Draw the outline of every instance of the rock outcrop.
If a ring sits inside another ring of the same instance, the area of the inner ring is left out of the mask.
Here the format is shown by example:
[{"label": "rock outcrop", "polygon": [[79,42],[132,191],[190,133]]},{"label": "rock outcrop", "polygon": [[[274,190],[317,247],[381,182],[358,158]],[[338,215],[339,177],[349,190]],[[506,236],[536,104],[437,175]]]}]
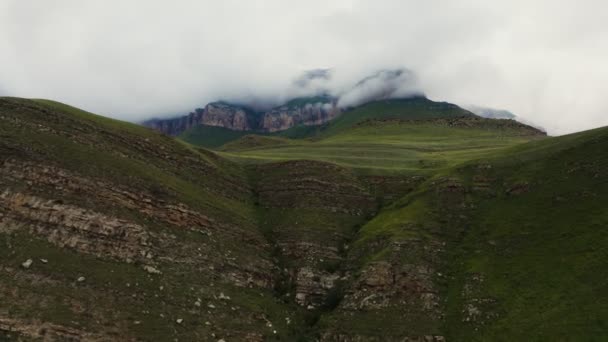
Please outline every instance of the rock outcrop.
[{"label": "rock outcrop", "polygon": [[256,113],[252,111],[249,111],[243,108],[223,103],[213,103],[206,106],[201,116],[200,124],[204,125],[228,128],[232,130],[243,131],[247,131],[255,129],[255,117]]},{"label": "rock outcrop", "polygon": [[248,131],[256,129],[255,121],[256,113],[243,107],[236,106],[220,102],[215,102],[209,104],[203,108],[199,108],[185,116],[167,119],[154,119],[146,121],[143,124],[148,127],[152,128],[171,136],[176,136],[193,127],[199,125],[203,125],[228,128],[229,129],[239,131]]},{"label": "rock outcrop", "polygon": [[214,102],[207,105],[204,109],[199,108],[185,116],[168,119],[154,119],[146,121],[142,124],[169,135],[176,136],[189,129],[198,125],[221,127],[237,131],[276,132],[300,125],[319,125],[327,122],[340,115],[341,111],[331,99],[324,99],[318,102],[304,100],[296,105],[292,101],[287,104],[265,111],[257,111],[244,106],[235,105],[222,102]]},{"label": "rock outcrop", "polygon": [[188,113],[190,114],[184,116],[165,119],[151,119],[144,122],[143,121],[143,125],[154,129],[164,133],[171,136],[176,136],[189,129],[197,125],[201,124],[203,119],[203,115],[205,110],[201,108],[197,108],[194,112]]},{"label": "rock outcrop", "polygon": [[303,106],[295,106],[291,107],[286,105],[276,108],[264,113],[260,129],[269,132],[274,132],[288,129],[288,128],[300,125],[312,126],[313,125],[320,125],[329,121],[340,115],[341,111],[335,104],[327,103],[320,103],[310,104],[310,103]]},{"label": "rock outcrop", "polygon": [[345,247],[355,230],[355,226],[363,221],[377,209],[377,203],[364,184],[350,171],[345,168],[328,163],[305,161],[293,161],[259,166],[256,171],[261,175],[256,187],[260,207],[265,209],[264,221],[272,221],[273,237],[282,257],[289,261],[284,268],[290,287],[295,291],[288,295],[298,304],[309,310],[335,305],[332,293],[336,293],[342,274],[340,265],[344,258]]}]

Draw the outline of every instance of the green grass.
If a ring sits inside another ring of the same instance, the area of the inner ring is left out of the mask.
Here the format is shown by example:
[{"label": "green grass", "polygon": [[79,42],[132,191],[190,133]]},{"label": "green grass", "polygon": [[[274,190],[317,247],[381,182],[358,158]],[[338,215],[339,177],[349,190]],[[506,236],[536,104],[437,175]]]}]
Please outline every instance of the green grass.
[{"label": "green grass", "polygon": [[[494,340],[506,335],[516,339],[539,340],[602,340],[608,336],[608,301],[604,295],[608,289],[607,275],[608,217],[604,204],[608,202],[607,166],[608,130],[605,128],[515,147],[500,157],[482,161],[494,166],[483,171],[473,166],[461,168],[458,172],[465,179],[471,179],[475,174],[497,179],[495,197],[483,200],[477,199],[478,207],[473,214],[465,237],[450,250],[453,274],[458,274],[457,279],[449,288],[447,329],[455,339]],[[450,298],[457,297],[466,280],[466,275],[481,274],[485,280],[478,287],[476,297],[491,298],[496,301],[490,309],[497,317],[482,326],[464,326],[458,321],[459,299],[449,303]],[[510,195],[505,191],[515,184],[526,184],[529,189],[523,193]]]},{"label": "green grass", "polygon": [[[247,163],[260,163],[276,161],[305,159],[328,162],[370,173],[430,174],[466,161],[492,154],[503,148],[526,142],[536,137],[522,134],[517,127],[453,127],[430,121],[390,121],[386,122],[366,122],[347,130],[316,140],[299,139],[276,145],[253,146],[242,143],[228,145],[227,152],[219,153],[227,158]],[[237,146],[243,146],[239,152]]]},{"label": "green grass", "polygon": [[[448,340],[467,341],[505,340],[604,340],[608,335],[608,301],[604,295],[608,289],[608,262],[606,248],[608,244],[608,215],[604,207],[608,200],[608,159],[605,152],[608,147],[608,129],[604,128],[577,134],[514,146],[498,153],[445,170],[430,179],[415,192],[394,203],[362,227],[353,245],[352,255],[358,270],[370,262],[383,260],[399,264],[419,263],[430,265],[446,276],[435,281],[442,294],[445,317],[442,329]],[[326,318],[340,328],[365,334],[366,328],[359,323],[358,317],[341,316],[339,311]],[[432,245],[432,241],[446,242],[446,249],[430,257],[424,246]],[[482,313],[473,320],[465,321],[467,305],[473,305]],[[401,319],[384,319],[383,326],[389,331],[402,325]],[[418,240],[416,246],[395,250],[394,245]],[[525,190],[521,193],[512,193],[508,190],[525,183]],[[456,184],[461,190],[447,191],[447,184]],[[479,189],[483,182],[488,187]]]},{"label": "green grass", "polygon": [[[353,109],[348,110],[337,118],[323,125],[311,126],[301,125],[292,127],[286,130],[272,133],[253,132],[258,135],[273,136],[294,139],[300,139],[326,137],[354,126],[364,121],[372,119],[376,120],[387,119],[425,120],[437,118],[449,118],[470,117],[474,115],[454,105],[441,102],[434,102],[424,98],[412,98],[406,99],[385,100],[369,103]],[[192,128],[181,134],[179,138],[198,146],[209,148],[216,148],[231,141],[236,140],[252,132],[233,131],[225,128],[199,125]],[[287,107],[300,106],[310,103],[327,102],[327,97],[312,97],[295,99],[287,103]]]},{"label": "green grass", "polygon": [[236,131],[221,127],[198,125],[189,130],[186,131],[179,135],[180,139],[193,145],[209,148],[217,148],[225,144],[250,134],[250,132],[244,131]]},{"label": "green grass", "polygon": [[[98,184],[134,194],[153,193],[158,203],[185,204],[211,221],[211,236],[192,231],[201,227],[179,227],[153,218],[135,208],[128,208],[90,193],[53,186],[10,179],[1,179],[2,191],[7,189],[61,202],[140,224],[150,235],[156,265],[163,271],[163,275],[149,275],[139,264],[90,255],[48,243],[43,234],[29,234],[30,221],[12,231],[0,231],[0,266],[13,269],[0,277],[0,294],[13,296],[10,303],[1,307],[9,310],[9,317],[27,320],[37,319],[96,332],[113,331],[146,340],[205,340],[211,338],[211,333],[236,335],[256,331],[266,336],[287,339],[299,331],[301,316],[296,306],[278,300],[271,289],[242,289],[217,277],[218,272],[233,272],[235,265],[248,266],[270,261],[270,251],[257,227],[257,216],[245,169],[210,152],[142,127],[98,116],[53,101],[0,98],[0,165],[9,160],[56,168]],[[221,291],[239,301],[228,304],[213,298]],[[36,259],[34,265],[26,272],[19,265],[28,258]],[[277,335],[267,328],[262,316],[273,321]],[[212,300],[219,306],[211,315],[205,305]],[[193,310],[196,297],[204,300],[204,308]],[[80,287],[75,287],[75,278],[85,276],[88,280]],[[30,283],[27,274],[48,280]],[[0,218],[11,210],[0,205]],[[285,316],[292,317],[295,326],[287,326]],[[184,326],[176,324],[175,319],[185,318]],[[49,259],[48,265],[38,262],[40,258]],[[218,271],[208,270],[214,265]]]},{"label": "green grass", "polygon": [[452,104],[440,102],[436,102],[420,97],[415,97],[417,98],[385,100],[368,103],[346,112],[342,115],[328,123],[324,128],[322,134],[328,136],[352,127],[361,122],[372,119],[374,120],[391,119],[422,120],[445,118],[472,117],[473,114]]},{"label": "green grass", "polygon": [[221,146],[220,150],[224,151],[253,149],[269,147],[273,147],[287,145],[292,143],[292,141],[288,139],[277,137],[254,135],[246,135],[240,139],[233,141]]}]

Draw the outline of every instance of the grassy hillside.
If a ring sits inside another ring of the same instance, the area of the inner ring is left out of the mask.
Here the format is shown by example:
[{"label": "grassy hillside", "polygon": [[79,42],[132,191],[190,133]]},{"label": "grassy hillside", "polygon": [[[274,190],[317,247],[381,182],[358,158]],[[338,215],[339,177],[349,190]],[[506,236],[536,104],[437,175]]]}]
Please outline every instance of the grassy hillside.
[{"label": "grassy hillside", "polygon": [[378,101],[365,104],[346,112],[336,119],[331,121],[323,130],[322,134],[328,136],[352,127],[361,122],[372,119],[375,120],[392,119],[413,120],[448,119],[467,117],[473,117],[473,114],[453,104],[442,102],[435,102],[423,97],[417,97],[405,99],[395,99]]},{"label": "grassy hillside", "polygon": [[262,163],[283,160],[294,160],[303,159],[330,162],[357,169],[366,173],[421,174],[427,175],[469,160],[495,153],[499,149],[543,137],[536,130],[509,120],[494,120],[472,117],[457,119],[414,120],[382,120],[364,121],[350,128],[320,139],[311,140],[305,139],[292,140],[283,144],[253,144],[249,141],[240,140],[227,145],[222,155],[232,159],[247,163]]},{"label": "grassy hillside", "polygon": [[[257,135],[276,136],[294,139],[316,138],[330,136],[347,129],[367,120],[399,119],[404,120],[427,120],[441,118],[447,119],[456,118],[473,117],[473,114],[455,105],[442,102],[435,102],[421,97],[416,98],[385,100],[373,102],[345,111],[341,116],[323,125],[315,126],[306,126],[302,125],[293,127],[286,130],[273,133],[256,132]],[[181,134],[180,138],[195,145],[208,148],[216,148],[250,133],[230,130],[216,127],[204,126],[197,126]],[[288,102],[286,106],[291,107],[308,103],[325,102],[329,99],[322,97],[314,97],[312,98],[301,98]]]},{"label": "grassy hillside", "polygon": [[604,295],[607,289],[608,263],[606,256],[608,217],[604,208],[608,195],[607,168],[608,128],[519,145],[488,158],[469,162],[434,176],[413,192],[384,210],[361,228],[349,256],[349,267],[356,276],[348,285],[341,305],[318,324],[327,336],[355,336],[398,337],[413,333],[445,336],[449,340],[463,341],[514,340],[603,340],[608,336],[608,301]]},{"label": "grassy hillside", "polygon": [[[449,271],[456,278],[447,287],[447,332],[456,339],[495,340],[507,335],[517,339],[568,340],[601,340],[608,337],[608,300],[605,295],[608,289],[608,260],[605,255],[608,244],[608,215],[603,204],[608,203],[608,154],[608,128],[596,130],[525,145],[512,149],[500,157],[482,161],[459,168],[456,173],[469,188],[484,178],[493,190],[491,194],[473,194],[478,206],[471,212],[464,235],[447,251],[450,259],[458,261],[450,264]],[[471,324],[462,325],[462,310],[470,312],[474,305],[481,311],[475,314]]]},{"label": "grassy hillside", "polygon": [[299,127],[277,135],[234,135],[221,129],[207,130],[206,143],[227,142],[215,153],[132,124],[100,117],[53,101],[0,98],[0,270],[0,340],[116,340],[289,341],[480,340],[605,340],[608,336],[608,262],[606,256],[608,217],[604,207],[608,200],[608,128],[548,139],[533,128],[511,121],[476,118],[454,106],[418,99],[366,104],[324,127]]},{"label": "grassy hillside", "polygon": [[223,145],[232,141],[234,141],[251,133],[250,132],[244,131],[236,131],[221,127],[198,125],[186,131],[179,135],[179,139],[180,139],[190,144],[207,148],[218,148]]},{"label": "grassy hillside", "polygon": [[[297,307],[274,298],[275,276],[279,273],[272,258],[272,248],[258,228],[254,197],[244,169],[215,155],[138,126],[101,117],[56,102],[1,98],[0,104],[0,267],[3,271],[0,277],[0,336],[56,340],[76,339],[93,340],[194,340],[287,338],[301,326]],[[295,323],[289,326],[286,317]]]},{"label": "grassy hillside", "polygon": [[246,135],[239,139],[225,144],[220,147],[219,150],[224,151],[239,151],[253,149],[273,147],[288,145],[293,143],[293,140],[278,137],[255,135]]},{"label": "grassy hillside", "polygon": [[[221,127],[199,125],[188,130],[179,135],[179,139],[195,146],[212,149],[217,149],[222,146],[238,140],[241,138],[252,135],[251,131],[236,131]],[[266,133],[258,132],[254,135],[265,137],[272,137],[294,139],[303,139],[315,136],[320,132],[321,127],[317,126],[296,126],[284,131],[273,133]]]}]

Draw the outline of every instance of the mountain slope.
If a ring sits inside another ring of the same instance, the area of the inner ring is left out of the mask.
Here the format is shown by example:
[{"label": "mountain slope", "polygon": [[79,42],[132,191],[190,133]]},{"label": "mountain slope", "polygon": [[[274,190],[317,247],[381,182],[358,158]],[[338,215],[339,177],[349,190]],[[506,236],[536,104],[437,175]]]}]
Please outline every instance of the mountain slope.
[{"label": "mountain slope", "polygon": [[313,139],[295,139],[273,136],[247,136],[223,146],[221,153],[207,151],[142,127],[101,117],[52,101],[0,98],[0,293],[0,339],[157,341],[162,340],[287,340],[355,341],[414,340],[602,340],[607,336],[606,255],[608,218],[606,214],[608,129],[602,129],[551,139],[533,128],[508,120],[481,119],[448,105],[438,109],[394,102],[370,105],[353,120],[318,128]]},{"label": "mountain slope", "polygon": [[370,102],[354,108],[347,113],[330,122],[323,130],[323,135],[330,135],[354,126],[359,123],[366,120],[398,119],[413,120],[425,120],[442,118],[447,119],[469,117],[473,117],[473,114],[455,105],[443,102],[438,102],[432,101],[424,97],[410,97],[412,98],[393,99]]},{"label": "mountain slope", "polygon": [[[326,137],[340,132],[355,126],[367,120],[382,120],[389,119],[412,120],[425,120],[442,118],[447,119],[474,117],[473,114],[453,104],[432,101],[424,97],[409,97],[411,98],[394,99],[374,101],[336,113],[332,116],[320,121],[310,121],[304,124],[291,120],[292,124],[281,130],[265,131],[258,131],[253,133],[261,135],[279,136],[289,138],[305,138]],[[221,136],[217,127],[211,127],[207,125],[196,125],[184,131],[179,137],[188,142],[202,147],[215,148],[223,144],[239,138],[249,133],[237,131],[233,133],[222,127]],[[310,101],[317,101],[317,97],[291,100],[285,106],[279,107],[279,112],[285,111],[292,106],[300,107],[310,105]],[[280,117],[288,117],[292,114],[286,113]]]},{"label": "mountain slope", "polygon": [[319,325],[328,340],[356,340],[361,337],[396,340],[407,334],[441,335],[450,340],[601,340],[608,336],[608,302],[604,295],[607,288],[608,262],[606,258],[608,216],[603,208],[608,196],[607,167],[608,128],[520,145],[487,158],[465,164],[431,178],[412,193],[385,209],[362,228],[351,249],[348,268],[357,275],[344,290],[345,296],[336,310],[324,317]]},{"label": "mountain slope", "polygon": [[545,137],[544,133],[510,120],[496,120],[484,119],[473,116],[461,118],[442,118],[434,119],[429,119],[408,119],[414,115],[405,115],[406,119],[362,120],[350,127],[341,128],[342,123],[330,124],[329,128],[313,139],[298,139],[284,140],[282,144],[261,144],[260,140],[272,138],[260,136],[256,141],[250,136],[227,144],[221,148],[221,155],[246,163],[263,163],[281,160],[294,160],[303,159],[330,162],[368,173],[386,173],[428,175],[459,163],[493,153],[498,149]]},{"label": "mountain slope", "polygon": [[[271,246],[259,230],[252,192],[245,173],[240,167],[203,150],[198,150],[142,127],[99,117],[54,102],[4,98],[0,102],[0,187],[0,266],[3,270],[0,280],[3,303],[0,307],[0,331],[12,331],[31,338],[105,340],[200,340],[225,338],[259,340],[265,336],[288,336],[290,329],[284,317],[298,321],[295,309],[277,302],[273,297],[276,271]],[[268,321],[274,322],[274,329],[268,327]]]},{"label": "mountain slope", "polygon": [[[555,340],[560,339],[604,339],[608,334],[608,302],[603,294],[608,290],[606,279],[608,267],[605,255],[608,244],[608,216],[602,204],[608,200],[607,165],[608,130],[605,128],[526,145],[513,149],[501,157],[461,168],[458,173],[466,185],[484,178],[495,191],[495,197],[478,201],[478,207],[472,211],[467,231],[457,247],[448,252],[459,262],[451,265],[451,274],[459,274],[449,288],[449,295],[456,295],[446,309],[455,315],[447,324],[450,334],[459,339],[497,339],[507,334],[515,339],[527,339],[530,335],[537,339]],[[473,323],[463,326],[459,321],[467,318]],[[465,314],[458,317],[455,313],[464,309]]]}]

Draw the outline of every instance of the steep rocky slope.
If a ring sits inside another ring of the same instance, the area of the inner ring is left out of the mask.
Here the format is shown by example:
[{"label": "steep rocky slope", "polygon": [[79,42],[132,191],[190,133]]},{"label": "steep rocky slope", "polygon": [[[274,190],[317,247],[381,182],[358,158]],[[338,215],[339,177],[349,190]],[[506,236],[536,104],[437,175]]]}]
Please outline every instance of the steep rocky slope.
[{"label": "steep rocky slope", "polygon": [[238,131],[252,130],[257,128],[255,118],[258,114],[251,110],[242,107],[220,102],[208,104],[205,108],[199,108],[185,116],[169,119],[154,119],[146,121],[143,124],[148,127],[155,129],[168,135],[175,136],[195,126],[202,125],[227,128]]},{"label": "steep rocky slope", "polygon": [[341,112],[332,99],[324,97],[307,98],[295,99],[281,106],[265,111],[258,111],[242,106],[220,102],[216,102],[206,105],[204,109],[197,109],[188,115],[171,119],[156,119],[145,121],[143,125],[172,136],[177,136],[194,127],[199,126],[221,127],[236,131],[278,132],[299,125],[311,126],[323,124],[338,116]]},{"label": "steep rocky slope", "polygon": [[284,131],[292,127],[301,125],[308,126],[314,126],[323,124],[330,121],[340,115],[342,111],[337,107],[335,103],[319,102],[314,103],[309,102],[302,104],[293,104],[287,103],[286,105],[275,108],[263,114],[260,130],[270,132]]},{"label": "steep rocky slope", "polygon": [[273,294],[276,270],[271,246],[257,228],[257,221],[252,204],[252,191],[241,169],[202,150],[198,151],[144,128],[93,116],[57,103],[4,98],[0,100],[0,229],[1,259],[0,293],[3,299],[0,308],[0,330],[30,338],[92,340],[213,340],[221,338],[260,340],[265,336],[286,336],[290,331],[285,317],[298,321],[293,309],[275,301]]},{"label": "steep rocky slope", "polygon": [[276,244],[288,274],[289,283],[293,288],[291,295],[296,303],[308,309],[314,309],[327,305],[328,293],[335,288],[340,278],[338,268],[344,255],[344,247],[351,237],[356,226],[362,224],[376,210],[377,204],[365,185],[350,171],[332,164],[306,161],[294,161],[258,166],[254,171],[258,178],[255,186],[262,211],[262,223],[268,234]]}]

